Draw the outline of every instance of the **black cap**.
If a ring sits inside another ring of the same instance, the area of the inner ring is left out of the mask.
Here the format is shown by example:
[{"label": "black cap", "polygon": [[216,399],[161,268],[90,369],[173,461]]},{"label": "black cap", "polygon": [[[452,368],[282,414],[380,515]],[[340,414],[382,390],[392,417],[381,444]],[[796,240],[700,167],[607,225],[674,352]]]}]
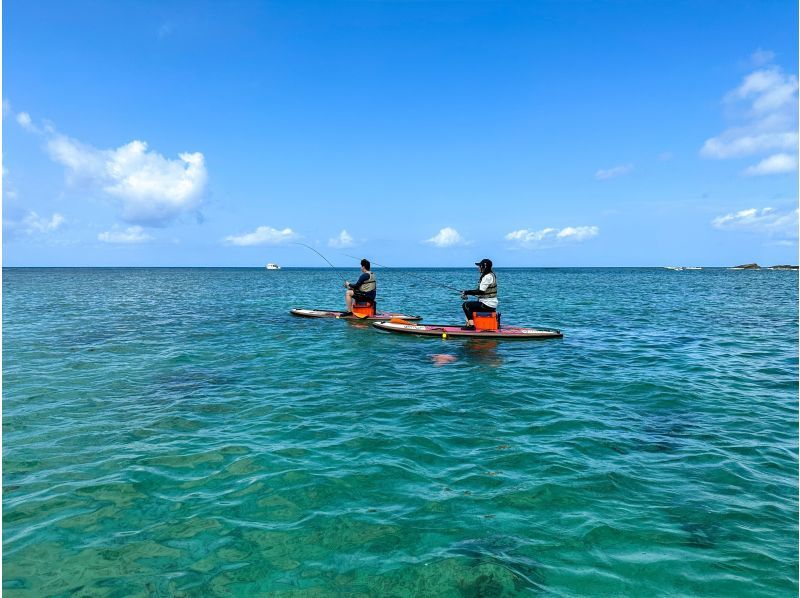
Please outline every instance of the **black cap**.
[{"label": "black cap", "polygon": [[486,258],[485,258],[480,261],[475,263],[476,266],[480,266],[482,270],[491,270],[491,269],[493,265],[491,260]]}]

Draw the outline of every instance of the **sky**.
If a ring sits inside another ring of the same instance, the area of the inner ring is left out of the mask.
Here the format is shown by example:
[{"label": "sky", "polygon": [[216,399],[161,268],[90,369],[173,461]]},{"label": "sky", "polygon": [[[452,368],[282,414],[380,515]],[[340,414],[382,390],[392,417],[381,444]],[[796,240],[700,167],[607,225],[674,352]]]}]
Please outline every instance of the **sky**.
[{"label": "sky", "polygon": [[498,266],[728,266],[752,262],[768,265],[798,262],[798,7],[795,1],[389,1],[173,2],[5,0],[2,4],[3,266],[255,266],[327,266],[308,244],[339,266],[351,266],[362,256],[387,266],[468,266],[486,256]]}]

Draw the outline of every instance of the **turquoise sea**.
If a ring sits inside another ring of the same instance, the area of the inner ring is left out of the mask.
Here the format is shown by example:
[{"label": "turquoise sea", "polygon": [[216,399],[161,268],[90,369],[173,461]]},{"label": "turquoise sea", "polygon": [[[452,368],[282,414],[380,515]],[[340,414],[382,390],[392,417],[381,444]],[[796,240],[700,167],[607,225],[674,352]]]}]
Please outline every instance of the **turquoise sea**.
[{"label": "turquoise sea", "polygon": [[[290,307],[341,307],[341,280],[329,269],[8,269],[3,270],[3,586],[4,596],[721,596],[797,596],[798,587],[798,274],[785,271],[622,269],[499,269],[503,322],[561,328],[563,340],[499,343],[392,336],[355,322],[293,318]],[[381,308],[417,312],[432,323],[461,322],[460,297],[435,283],[472,288],[475,270],[377,270]]]}]

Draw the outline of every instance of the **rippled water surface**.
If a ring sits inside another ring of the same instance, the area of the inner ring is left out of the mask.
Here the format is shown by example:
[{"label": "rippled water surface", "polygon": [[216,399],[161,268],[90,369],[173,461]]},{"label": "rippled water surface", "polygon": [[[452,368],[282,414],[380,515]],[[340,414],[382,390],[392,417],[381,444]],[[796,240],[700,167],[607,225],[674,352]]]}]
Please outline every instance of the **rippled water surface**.
[{"label": "rippled water surface", "polygon": [[[709,270],[677,272],[655,269],[558,269],[498,271],[504,323],[560,327],[564,340],[498,343],[392,336],[359,323],[293,318],[290,307],[340,307],[342,286],[333,270],[193,269],[4,269],[3,282],[3,589],[7,596],[84,595],[88,596],[339,595],[381,596],[624,595],[796,596],[798,568],[797,434],[798,282],[797,272]],[[423,276],[458,287],[475,286],[472,270],[378,270],[381,307],[420,313],[431,323],[461,322],[459,296],[424,281]]]}]

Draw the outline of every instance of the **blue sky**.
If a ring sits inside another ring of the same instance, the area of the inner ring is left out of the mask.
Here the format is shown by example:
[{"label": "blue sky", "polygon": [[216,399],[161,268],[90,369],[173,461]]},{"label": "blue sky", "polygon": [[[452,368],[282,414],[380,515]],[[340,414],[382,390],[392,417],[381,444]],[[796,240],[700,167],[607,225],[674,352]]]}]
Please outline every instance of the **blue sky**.
[{"label": "blue sky", "polygon": [[319,257],[294,242],[311,244],[338,265],[351,264],[350,254],[397,266],[467,266],[485,256],[500,266],[732,265],[740,262],[797,263],[797,3],[788,1],[718,2],[414,2],[31,2],[8,0],[3,5],[3,264],[7,266],[262,266],[270,260],[288,266],[325,266]]}]

